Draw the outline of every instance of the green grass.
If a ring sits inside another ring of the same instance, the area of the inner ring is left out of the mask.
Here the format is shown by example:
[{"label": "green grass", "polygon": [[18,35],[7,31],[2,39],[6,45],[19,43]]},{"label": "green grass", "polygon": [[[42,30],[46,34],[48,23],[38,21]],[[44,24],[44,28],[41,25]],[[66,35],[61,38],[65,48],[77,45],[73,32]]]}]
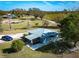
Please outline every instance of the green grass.
[{"label": "green grass", "polygon": [[[75,54],[74,52],[70,53],[63,53],[63,56],[62,55],[62,54],[57,55],[57,54],[52,53],[50,48],[53,47],[51,45],[49,45],[46,47],[40,48],[43,50],[36,51],[31,50],[31,49],[26,46],[24,46],[22,50],[18,52],[14,53],[3,53],[3,49],[5,49],[10,48],[10,47],[12,43],[13,42],[6,42],[2,44],[0,44],[0,58],[59,58],[57,57],[61,58],[59,57],[66,57],[64,58],[71,57],[76,57],[74,58],[79,57],[79,49]],[[50,46],[51,46],[52,47],[48,47]],[[43,49],[43,48],[44,48],[45,49]],[[48,50],[48,48],[49,48],[49,49]]]},{"label": "green grass", "polygon": [[33,57],[34,58],[39,57],[37,58],[42,57],[42,58],[45,57],[56,57],[56,55],[51,53],[47,53],[39,51],[34,51],[29,48],[26,46],[25,45],[23,49],[22,50],[22,51],[14,53],[11,53],[7,54],[9,53],[5,53],[1,52],[4,50],[2,49],[10,48],[11,44],[11,42],[7,42],[7,43],[0,44],[0,57],[9,58],[29,58]]},{"label": "green grass", "polygon": [[[43,21],[41,20],[34,20],[30,21],[28,20],[24,20],[23,22],[16,24],[11,24],[12,30],[9,30],[10,26],[9,28],[9,24],[2,24],[3,31],[4,32],[0,34],[10,34],[14,33],[25,32],[25,31],[30,29],[31,28],[43,28],[45,27],[41,25],[43,25]],[[51,24],[48,24],[52,26],[48,26],[47,28],[54,28]],[[29,26],[32,26],[29,28],[28,29],[28,21],[30,25]],[[18,19],[12,19],[15,20],[20,20]],[[37,22],[38,25],[36,25]],[[5,20],[7,20],[6,18]],[[2,31],[1,30],[1,32],[2,32]]]},{"label": "green grass", "polygon": [[[28,22],[28,20],[25,20],[24,22],[16,24],[11,24],[12,28],[14,29],[18,29],[27,28]],[[39,23],[38,24],[40,27],[42,25],[42,21],[40,20],[34,20],[36,21],[31,21],[29,22],[31,26],[36,26],[35,23]],[[3,29],[9,29],[9,24],[2,24]]]},{"label": "green grass", "polygon": [[[13,29],[9,31],[9,24],[2,24],[3,32],[2,34],[8,34],[15,33],[24,32],[29,29],[28,26],[28,20],[25,20],[24,22],[16,24],[11,24],[12,28]],[[34,26],[37,26],[37,25],[35,25],[35,23],[39,23],[38,24],[39,27],[40,26],[42,25],[42,21],[40,20],[35,20],[33,21],[29,21],[29,22],[31,26],[31,28]]]}]

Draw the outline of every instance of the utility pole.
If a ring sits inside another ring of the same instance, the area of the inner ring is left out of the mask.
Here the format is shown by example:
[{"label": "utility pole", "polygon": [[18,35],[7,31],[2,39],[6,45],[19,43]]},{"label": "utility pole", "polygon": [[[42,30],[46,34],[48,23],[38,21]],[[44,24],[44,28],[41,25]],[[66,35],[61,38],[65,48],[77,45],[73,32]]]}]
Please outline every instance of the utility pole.
[{"label": "utility pole", "polygon": [[11,14],[8,14],[9,24],[9,29],[11,30],[12,29],[11,22],[12,17]]}]

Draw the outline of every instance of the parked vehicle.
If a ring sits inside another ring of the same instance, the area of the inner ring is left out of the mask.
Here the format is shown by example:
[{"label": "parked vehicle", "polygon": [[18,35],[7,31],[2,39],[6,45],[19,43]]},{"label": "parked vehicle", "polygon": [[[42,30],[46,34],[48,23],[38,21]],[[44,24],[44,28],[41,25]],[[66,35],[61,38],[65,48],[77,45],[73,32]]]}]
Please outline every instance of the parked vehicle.
[{"label": "parked vehicle", "polygon": [[14,39],[10,36],[4,36],[0,39],[6,41],[10,41]]}]

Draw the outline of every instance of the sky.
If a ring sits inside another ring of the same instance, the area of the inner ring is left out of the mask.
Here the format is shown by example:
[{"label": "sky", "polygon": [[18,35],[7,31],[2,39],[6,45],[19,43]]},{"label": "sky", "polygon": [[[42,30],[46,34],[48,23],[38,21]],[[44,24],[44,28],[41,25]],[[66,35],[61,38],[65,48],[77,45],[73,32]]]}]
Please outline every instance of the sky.
[{"label": "sky", "polygon": [[67,10],[79,8],[79,1],[0,1],[0,10],[10,10],[18,8],[20,8],[28,10],[30,8],[38,8],[44,11],[61,11],[65,9],[69,9]]}]

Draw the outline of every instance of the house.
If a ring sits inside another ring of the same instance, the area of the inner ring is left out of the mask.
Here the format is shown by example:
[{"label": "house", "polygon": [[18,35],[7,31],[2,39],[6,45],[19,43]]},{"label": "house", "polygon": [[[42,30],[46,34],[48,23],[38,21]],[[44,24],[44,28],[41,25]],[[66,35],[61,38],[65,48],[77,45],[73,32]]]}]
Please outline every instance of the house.
[{"label": "house", "polygon": [[37,29],[33,29],[35,30],[28,31],[28,35],[23,38],[25,38],[25,42],[26,42],[28,47],[29,47],[33,50],[35,50],[48,44],[52,42],[54,42],[60,39],[59,38],[58,36],[59,34],[60,33],[54,30],[51,30],[43,28],[39,28]]},{"label": "house", "polygon": [[2,18],[15,18],[17,17],[13,14],[5,14],[7,15],[3,15]]}]

